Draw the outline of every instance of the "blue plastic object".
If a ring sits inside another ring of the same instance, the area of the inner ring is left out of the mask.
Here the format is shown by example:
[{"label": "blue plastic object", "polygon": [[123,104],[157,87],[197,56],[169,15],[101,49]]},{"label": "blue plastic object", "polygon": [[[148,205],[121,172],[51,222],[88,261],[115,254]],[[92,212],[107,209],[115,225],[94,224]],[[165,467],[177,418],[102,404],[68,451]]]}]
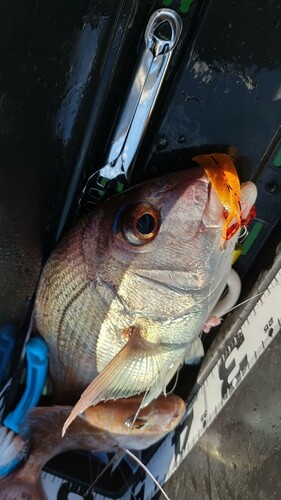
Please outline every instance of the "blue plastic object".
[{"label": "blue plastic object", "polygon": [[33,337],[27,342],[26,347],[27,375],[26,384],[26,388],[20,401],[15,409],[7,415],[3,424],[18,434],[19,432],[20,424],[24,421],[27,411],[34,406],[36,406],[41,396],[42,391],[46,381],[48,365],[48,349],[46,343],[40,337]]}]

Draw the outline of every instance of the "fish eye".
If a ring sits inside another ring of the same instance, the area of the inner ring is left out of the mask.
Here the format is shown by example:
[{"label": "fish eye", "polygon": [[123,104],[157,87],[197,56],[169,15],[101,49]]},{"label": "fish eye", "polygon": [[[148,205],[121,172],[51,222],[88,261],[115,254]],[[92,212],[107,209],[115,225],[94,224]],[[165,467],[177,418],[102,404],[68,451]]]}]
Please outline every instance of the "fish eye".
[{"label": "fish eye", "polygon": [[153,216],[149,213],[146,213],[139,217],[137,221],[136,226],[137,230],[143,235],[147,235],[153,232],[155,228],[156,224],[156,222]]},{"label": "fish eye", "polygon": [[148,243],[154,239],[158,232],[160,227],[160,215],[156,208],[150,204],[146,203],[136,203],[127,206],[122,211],[119,216],[117,224],[117,231],[122,235],[125,240],[134,245],[143,245]]},{"label": "fish eye", "polygon": [[132,416],[125,421],[125,426],[131,428],[131,429],[135,429],[137,430],[142,428],[147,424],[148,420],[149,419],[141,418],[137,418],[136,420],[134,416]]}]

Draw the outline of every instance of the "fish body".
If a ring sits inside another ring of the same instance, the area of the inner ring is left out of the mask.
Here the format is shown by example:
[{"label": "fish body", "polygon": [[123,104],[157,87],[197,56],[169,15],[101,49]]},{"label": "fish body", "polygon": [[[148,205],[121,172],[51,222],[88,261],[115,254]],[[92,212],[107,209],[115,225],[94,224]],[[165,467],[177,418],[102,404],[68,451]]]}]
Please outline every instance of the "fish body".
[{"label": "fish body", "polygon": [[[95,384],[86,389],[83,401],[88,403],[77,408],[78,413],[88,406],[103,400],[120,398],[142,393],[147,394],[142,404],[146,404],[162,392],[183,361],[189,357],[189,353],[223,290],[230,270],[233,251],[238,237],[238,232],[222,244],[222,237],[225,226],[225,208],[203,168],[198,167],[149,181],[103,203],[68,232],[54,251],[44,269],[37,294],[35,312],[37,328],[48,344],[50,355],[50,372],[57,402],[73,402],[94,379]],[[248,182],[246,187],[241,186],[241,196],[246,192],[245,198],[254,198],[255,186]]]},{"label": "fish body", "polygon": [[181,419],[185,410],[185,403],[175,395],[171,395],[167,398],[161,397],[140,412],[134,424],[133,419],[139,408],[141,401],[139,396],[116,402],[110,401],[87,409],[85,413],[78,417],[65,437],[61,438],[61,430],[63,423],[72,407],[61,406],[34,408],[30,413],[22,435],[15,438],[24,442],[31,433],[31,446],[27,460],[22,467],[0,481],[0,500],[11,500],[25,498],[32,500],[44,500],[45,496],[40,479],[41,470],[48,460],[59,453],[75,449],[86,450],[95,452],[102,451],[112,451],[120,446],[138,450],[147,448],[163,437],[175,427]]}]

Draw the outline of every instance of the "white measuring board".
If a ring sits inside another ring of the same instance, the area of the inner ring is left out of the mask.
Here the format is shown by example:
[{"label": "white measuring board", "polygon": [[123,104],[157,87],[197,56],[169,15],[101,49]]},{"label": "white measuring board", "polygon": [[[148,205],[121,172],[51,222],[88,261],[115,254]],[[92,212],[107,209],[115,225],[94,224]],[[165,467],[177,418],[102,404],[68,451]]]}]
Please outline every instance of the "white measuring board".
[{"label": "white measuring board", "polygon": [[[225,347],[215,366],[209,374],[190,405],[183,420],[177,428],[165,438],[151,459],[146,465],[157,480],[162,484],[167,480],[190,451],[228,401],[239,385],[281,329],[281,269],[280,269],[236,333],[225,343]],[[79,487],[74,491],[73,485],[48,473],[42,472],[42,481],[48,500],[82,500],[82,493]],[[149,500],[156,494],[157,488],[150,478],[147,477],[133,486],[130,491],[123,495],[119,500]],[[87,499],[107,500],[107,497],[94,493],[87,496]]]}]

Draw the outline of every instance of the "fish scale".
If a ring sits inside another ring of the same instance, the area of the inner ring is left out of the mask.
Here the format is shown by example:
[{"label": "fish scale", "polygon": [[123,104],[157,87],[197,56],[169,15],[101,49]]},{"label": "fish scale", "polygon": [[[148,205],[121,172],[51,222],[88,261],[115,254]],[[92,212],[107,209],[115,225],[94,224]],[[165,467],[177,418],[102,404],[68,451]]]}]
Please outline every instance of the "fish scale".
[{"label": "fish scale", "polygon": [[[54,385],[54,399],[58,402],[73,399],[73,394],[78,395],[83,386],[73,387],[74,380],[69,371],[70,367],[76,362],[78,353],[83,349],[83,342],[78,336],[72,335],[68,342],[67,330],[70,326],[70,331],[76,330],[79,323],[79,309],[83,308],[84,301],[79,300],[87,293],[87,289],[92,283],[85,278],[85,263],[81,249],[81,235],[83,231],[83,222],[82,225],[75,229],[71,243],[71,254],[75,264],[68,266],[66,271],[67,251],[70,247],[67,239],[59,246],[51,261],[47,264],[42,277],[44,285],[38,291],[37,299],[42,305],[44,312],[37,320],[37,326],[39,330],[44,332],[52,354],[52,363],[51,372]],[[92,323],[84,332],[90,331],[93,327]],[[60,389],[61,384],[65,388],[61,396]],[[91,316],[86,315],[84,320],[91,319]],[[57,331],[57,336],[52,335],[52,331]],[[57,384],[57,379],[61,379],[61,383]],[[72,383],[70,391],[66,389]],[[78,374],[77,381],[82,377]],[[54,294],[50,300],[50,294]],[[87,337],[84,342],[87,344]]]}]

